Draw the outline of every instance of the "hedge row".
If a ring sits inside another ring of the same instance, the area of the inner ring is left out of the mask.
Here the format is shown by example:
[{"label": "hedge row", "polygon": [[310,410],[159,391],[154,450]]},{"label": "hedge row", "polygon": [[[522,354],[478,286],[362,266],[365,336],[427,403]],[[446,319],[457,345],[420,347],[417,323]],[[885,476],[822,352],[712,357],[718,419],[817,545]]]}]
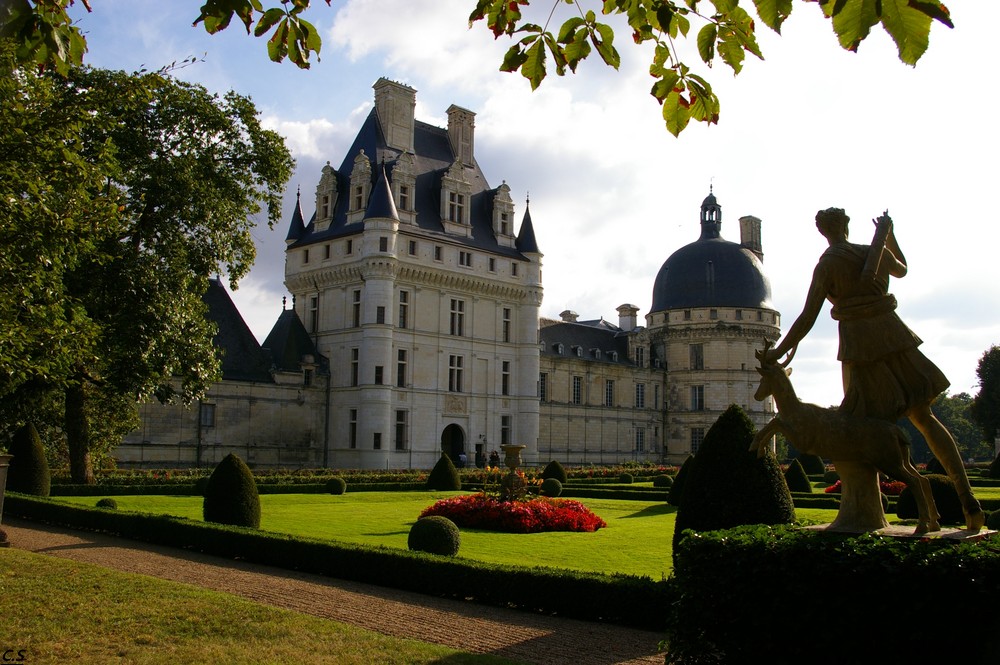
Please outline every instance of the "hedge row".
[{"label": "hedge row", "polygon": [[1000,663],[1000,643],[993,634],[1000,621],[1000,538],[995,536],[980,542],[959,542],[940,539],[898,539],[872,535],[854,536],[755,526],[687,536],[676,548],[673,578],[677,595],[668,620],[668,663],[682,662],[686,665],[716,664],[799,663],[842,665],[846,663]]},{"label": "hedge row", "polygon": [[[151,485],[52,485],[51,496],[112,496],[135,495],[200,495],[200,491],[192,484]],[[291,483],[287,484],[267,483],[258,483],[257,487],[260,494],[304,494],[327,493],[328,489],[325,483]],[[359,483],[353,484],[348,482],[348,491],[353,492],[378,491],[406,491],[423,490],[426,486],[426,482],[397,482]]]},{"label": "hedge row", "polygon": [[4,507],[6,515],[106,533],[153,543],[194,550],[221,557],[242,559],[250,562],[443,597],[472,600],[484,604],[509,607],[591,621],[603,621],[652,630],[662,630],[667,606],[671,603],[670,585],[665,581],[654,581],[647,577],[608,575],[542,568],[504,566],[381,547],[370,547],[295,537],[246,528],[223,526],[174,517],[87,508],[16,494],[7,495]]}]

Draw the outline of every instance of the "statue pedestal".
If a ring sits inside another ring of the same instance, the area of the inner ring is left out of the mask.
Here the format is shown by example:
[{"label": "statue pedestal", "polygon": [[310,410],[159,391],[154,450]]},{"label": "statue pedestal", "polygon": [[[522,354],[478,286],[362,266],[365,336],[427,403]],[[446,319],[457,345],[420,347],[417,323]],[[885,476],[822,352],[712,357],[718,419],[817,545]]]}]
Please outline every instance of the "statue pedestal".
[{"label": "statue pedestal", "polygon": [[841,480],[841,504],[837,517],[827,530],[854,533],[862,533],[879,530],[889,526],[883,511],[877,468],[868,463],[864,462],[832,460]]}]

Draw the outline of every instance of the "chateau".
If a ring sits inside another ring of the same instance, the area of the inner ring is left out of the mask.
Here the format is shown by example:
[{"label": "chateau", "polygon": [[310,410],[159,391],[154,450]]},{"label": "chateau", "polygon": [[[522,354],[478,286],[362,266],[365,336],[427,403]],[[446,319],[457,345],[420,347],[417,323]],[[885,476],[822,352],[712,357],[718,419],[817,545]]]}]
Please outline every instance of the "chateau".
[{"label": "chateau", "polygon": [[670,255],[653,281],[652,308],[640,327],[638,306],[618,306],[618,322],[579,320],[576,313],[564,310],[560,320],[542,319],[542,257],[527,204],[519,221],[506,183],[491,187],[475,159],[475,113],[452,105],[444,129],[414,119],[416,90],[383,78],[374,84],[375,104],[339,167],[323,167],[309,218],[298,199],[286,239],[285,285],[292,297],[262,345],[255,341],[221,284],[214,280],[205,300],[220,329],[215,341],[223,353],[223,378],[194,409],[150,404],[141,406],[142,428],[129,435],[115,453],[123,465],[210,465],[232,451],[257,466],[326,466],[340,468],[430,468],[444,452],[460,463],[481,463],[504,443],[524,444],[526,463],[602,464],[636,460],[678,464],[697,448],[708,428],[731,403],[742,405],[759,427],[771,418],[773,406],[752,400],[757,381],[753,351],[781,334],[762,265],[761,221],[751,216],[740,218],[740,243],[721,238],[721,207],[712,193],[701,204],[701,237]]}]

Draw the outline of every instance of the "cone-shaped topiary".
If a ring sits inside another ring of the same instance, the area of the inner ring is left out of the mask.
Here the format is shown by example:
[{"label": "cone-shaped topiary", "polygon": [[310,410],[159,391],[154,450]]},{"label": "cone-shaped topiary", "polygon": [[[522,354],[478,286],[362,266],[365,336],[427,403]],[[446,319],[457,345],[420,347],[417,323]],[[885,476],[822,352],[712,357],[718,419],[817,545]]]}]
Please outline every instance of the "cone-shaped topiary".
[{"label": "cone-shaped topiary", "polygon": [[927,473],[929,474],[946,475],[947,473],[943,465],[935,456],[931,456],[926,466]]},{"label": "cone-shaped topiary", "polygon": [[[941,524],[958,525],[965,523],[965,518],[957,492],[953,483],[948,476],[939,474],[930,474],[925,476],[930,483],[934,500],[939,514]],[[896,500],[896,515],[901,519],[918,519],[918,513],[915,499],[909,488],[904,488]]]},{"label": "cone-shaped topiary", "polygon": [[6,488],[11,491],[40,496],[50,496],[50,471],[40,437],[33,424],[27,423],[15,431],[8,452],[13,456],[9,464]]},{"label": "cone-shaped topiary", "polygon": [[784,474],[784,478],[789,490],[793,492],[813,493],[813,488],[811,482],[798,458],[792,460]]},{"label": "cone-shaped topiary", "polygon": [[687,478],[691,470],[695,463],[695,456],[690,453],[676,474],[668,496],[668,504],[675,506],[680,506]]},{"label": "cone-shaped topiary", "polygon": [[558,497],[561,495],[563,488],[562,484],[556,477],[550,477],[543,480],[539,489],[542,496],[551,497]]},{"label": "cone-shaped topiary", "polygon": [[459,528],[448,518],[438,515],[419,518],[411,527],[408,537],[408,549],[449,556],[455,556],[459,550],[461,541]]},{"label": "cone-shaped topiary", "polygon": [[541,477],[542,479],[555,478],[562,484],[567,483],[567,475],[563,466],[557,460],[551,460],[545,467],[542,472]]},{"label": "cone-shaped topiary", "polygon": [[447,491],[461,490],[461,478],[453,462],[447,454],[443,454],[433,468],[427,479],[427,490]]},{"label": "cone-shaped topiary", "polygon": [[734,403],[725,411],[708,431],[696,455],[696,461],[685,481],[684,494],[677,515],[674,538],[675,550],[684,530],[707,531],[752,524],[780,524],[794,522],[795,514],[792,499],[776,459],[768,452],[762,459],[749,451],[755,432],[754,426],[744,411]]},{"label": "cone-shaped topiary", "polygon": [[259,528],[261,511],[259,497],[255,481],[247,465],[237,455],[230,453],[219,463],[209,478],[203,504],[204,521],[226,524]]},{"label": "cone-shaped topiary", "polygon": [[331,477],[326,484],[326,488],[329,493],[335,495],[342,495],[346,492],[347,486],[346,481],[340,477]]},{"label": "cone-shaped topiary", "polygon": [[997,456],[988,468],[987,476],[991,478],[1000,478],[1000,453]]},{"label": "cone-shaped topiary", "polygon": [[806,453],[800,453],[796,459],[799,461],[806,475],[822,475],[826,473],[826,467],[822,459],[819,455]]}]

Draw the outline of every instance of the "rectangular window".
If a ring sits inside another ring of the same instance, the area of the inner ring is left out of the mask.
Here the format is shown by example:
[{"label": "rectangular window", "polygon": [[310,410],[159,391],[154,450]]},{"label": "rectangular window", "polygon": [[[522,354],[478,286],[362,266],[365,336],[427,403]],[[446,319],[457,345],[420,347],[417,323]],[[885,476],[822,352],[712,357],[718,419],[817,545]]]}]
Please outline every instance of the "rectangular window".
[{"label": "rectangular window", "polygon": [[645,452],[645,429],[637,427],[635,431],[635,452]]},{"label": "rectangular window", "polygon": [[354,197],[353,201],[354,203],[353,210],[361,210],[363,207],[363,187],[359,185],[354,188]]},{"label": "rectangular window", "polygon": [[357,409],[351,409],[349,413],[349,447],[353,449],[357,448],[357,419],[358,413]]},{"label": "rectangular window", "polygon": [[403,410],[396,410],[396,416],[395,427],[394,448],[397,450],[405,450],[407,447],[407,411]]},{"label": "rectangular window", "polygon": [[508,213],[500,213],[500,231],[501,235],[509,235],[509,224]]},{"label": "rectangular window", "polygon": [[374,367],[374,381],[375,385],[382,385],[383,383],[384,367],[379,365]]},{"label": "rectangular window", "polygon": [[384,236],[380,236],[379,241],[379,252],[388,252],[388,237]]},{"label": "rectangular window", "polygon": [[330,195],[322,195],[321,213],[322,211],[321,218],[325,218],[329,217],[329,211]]},{"label": "rectangular window", "polygon": [[508,361],[501,361],[501,394],[505,396],[510,395],[510,367],[511,363]]},{"label": "rectangular window", "polygon": [[408,251],[409,255],[414,256],[417,254],[417,242],[413,240],[408,241]]},{"label": "rectangular window", "polygon": [[511,416],[507,415],[501,415],[501,445],[509,445],[511,442]]},{"label": "rectangular window", "polygon": [[458,355],[451,355],[449,358],[449,392],[462,392],[463,382],[463,357]]},{"label": "rectangular window", "polygon": [[691,398],[691,411],[705,411],[704,390],[704,386],[698,385],[700,386],[691,386],[690,392]]},{"label": "rectangular window", "polygon": [[345,254],[350,256],[353,252],[353,239],[347,239],[345,245]]},{"label": "rectangular window", "polygon": [[319,300],[318,296],[310,296],[309,313],[309,331],[312,333],[317,333],[319,324]]},{"label": "rectangular window", "polygon": [[684,320],[691,320],[692,317],[690,309],[686,309],[685,311],[684,309],[683,316]]},{"label": "rectangular window", "polygon": [[331,257],[331,246],[329,243],[324,246],[324,259],[330,259]]},{"label": "rectangular window", "polygon": [[361,326],[361,290],[353,290],[352,311],[352,325],[356,328]]},{"label": "rectangular window", "polygon": [[459,223],[464,223],[465,219],[464,211],[465,203],[465,195],[450,191],[449,196],[448,221]]},{"label": "rectangular window", "polygon": [[614,407],[614,386],[615,382],[612,380],[605,380],[605,386],[604,405],[607,407]]},{"label": "rectangular window", "polygon": [[738,308],[735,312],[735,319],[738,320],[743,320],[743,311],[739,309]]},{"label": "rectangular window", "polygon": [[572,387],[571,402],[578,405],[581,404],[582,398],[582,378],[579,376],[572,376]]},{"label": "rectangular window", "polygon": [[216,405],[209,403],[200,403],[200,413],[199,415],[201,427],[214,427],[216,420]]},{"label": "rectangular window", "polygon": [[543,402],[547,401],[547,373],[540,373],[539,377],[538,392],[539,399]]},{"label": "rectangular window", "polygon": [[488,261],[488,268],[489,272],[496,272],[496,259],[492,257],[490,257]]},{"label": "rectangular window", "polygon": [[472,266],[472,253],[464,251],[459,251],[459,262],[461,266],[470,267]]},{"label": "rectangular window", "polygon": [[310,368],[303,368],[303,386],[308,387],[312,386],[313,382],[314,374],[314,370]]},{"label": "rectangular window", "polygon": [[399,191],[399,206],[401,210],[410,210],[410,202],[409,204],[410,195],[409,186],[400,186]]},{"label": "rectangular window", "polygon": [[660,407],[660,397],[659,384],[654,384],[654,408],[658,410]]},{"label": "rectangular window", "polygon": [[373,435],[373,448],[377,450],[381,449],[382,437],[381,432],[374,432]]},{"label": "rectangular window", "polygon": [[640,368],[645,366],[645,347],[635,347],[635,359],[636,363]]},{"label": "rectangular window", "polygon": [[692,344],[689,346],[690,364],[690,368],[693,370],[700,370],[704,369],[704,353],[703,344]]},{"label": "rectangular window", "polygon": [[703,428],[692,428],[690,432],[691,449],[690,453],[697,453],[704,440],[705,432]]},{"label": "rectangular window", "polygon": [[508,344],[511,340],[511,308],[502,308],[502,341]]},{"label": "rectangular window", "polygon": [[384,306],[377,306],[376,311],[376,324],[385,324],[385,316],[386,310]]},{"label": "rectangular window", "polygon": [[450,335],[462,336],[464,329],[464,301],[457,299],[451,299],[450,318]]},{"label": "rectangular window", "polygon": [[402,388],[406,386],[407,364],[407,351],[401,349],[397,351],[397,369],[396,386]]},{"label": "rectangular window", "polygon": [[398,313],[397,326],[404,329],[408,327],[408,315],[409,295],[409,291],[399,291],[399,309]]},{"label": "rectangular window", "polygon": [[710,309],[710,320],[714,320],[718,319],[718,310],[716,309]]},{"label": "rectangular window", "polygon": [[519,267],[517,263],[512,262],[511,267],[511,276],[516,277],[518,276],[518,269]]},{"label": "rectangular window", "polygon": [[439,262],[443,260],[442,257],[442,253],[443,251],[441,246],[434,246],[434,260]]},{"label": "rectangular window", "polygon": [[645,408],[645,384],[639,383],[635,385],[635,408]]},{"label": "rectangular window", "polygon": [[310,257],[309,249],[305,249],[303,253],[303,264],[307,264],[309,263]]},{"label": "rectangular window", "polygon": [[359,382],[359,349],[353,348],[351,351],[351,386],[358,386]]}]

